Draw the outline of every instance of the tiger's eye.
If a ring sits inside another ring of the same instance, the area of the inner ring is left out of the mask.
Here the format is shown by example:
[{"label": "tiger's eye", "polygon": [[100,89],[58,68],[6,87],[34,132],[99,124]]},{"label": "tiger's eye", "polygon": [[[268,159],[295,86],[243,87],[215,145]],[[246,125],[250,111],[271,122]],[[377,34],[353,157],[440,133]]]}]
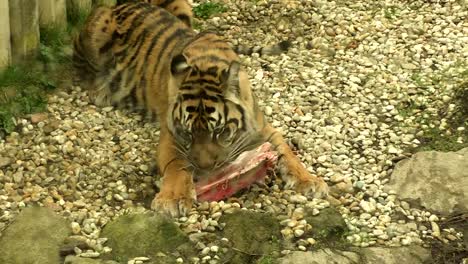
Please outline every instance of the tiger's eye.
[{"label": "tiger's eye", "polygon": [[220,130],[217,134],[216,132],[216,138],[218,143],[224,146],[226,146],[230,144],[232,140],[232,134],[229,128],[228,128]]}]

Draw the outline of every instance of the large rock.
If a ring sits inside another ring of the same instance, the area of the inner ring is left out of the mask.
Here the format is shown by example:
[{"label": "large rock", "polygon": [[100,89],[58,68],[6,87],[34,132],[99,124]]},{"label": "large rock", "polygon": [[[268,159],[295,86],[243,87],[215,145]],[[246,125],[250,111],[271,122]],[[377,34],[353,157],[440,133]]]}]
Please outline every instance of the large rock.
[{"label": "large rock", "polygon": [[70,255],[66,257],[63,264],[119,264],[118,262],[110,260],[106,260],[87,258],[79,257],[72,255]]},{"label": "large rock", "polygon": [[360,249],[360,254],[362,258],[364,264],[372,264],[376,263],[383,264],[401,264],[405,263],[418,264],[426,263],[432,258],[429,250],[422,247],[414,245],[415,246],[403,247],[388,248],[378,247],[372,247]]},{"label": "large rock", "polygon": [[256,256],[276,256],[279,252],[279,242],[281,238],[280,225],[273,215],[265,213],[252,212],[243,210],[239,210],[232,214],[223,216],[219,221],[226,223],[222,236],[228,238],[232,245],[230,246],[236,250],[227,255],[228,260],[227,262],[232,264],[241,263],[254,263]]},{"label": "large rock", "polygon": [[457,210],[468,211],[468,195],[466,195],[468,188],[468,147],[456,152],[438,152],[434,151],[422,152],[417,153],[409,159],[401,161],[397,164],[389,182],[386,187],[395,191],[401,199],[417,201],[423,206],[428,209],[443,214],[450,214]]},{"label": "large rock", "polygon": [[356,253],[348,251],[342,251],[325,248],[310,252],[306,252],[298,251],[288,255],[280,259],[279,263],[282,264],[327,264],[331,263],[338,264],[362,264],[360,256]]},{"label": "large rock", "polygon": [[343,234],[348,230],[345,222],[342,216],[337,209],[331,207],[321,210],[319,214],[314,216],[311,209],[306,209],[305,218],[312,227],[311,231],[309,231],[311,236],[325,244],[335,247],[346,242],[343,239]]},{"label": "large rock", "polygon": [[124,215],[107,224],[103,230],[102,236],[108,238],[107,245],[113,249],[111,253],[112,259],[127,262],[130,258],[145,256],[153,259],[157,259],[156,263],[167,263],[166,259],[158,259],[162,256],[174,254],[187,257],[194,253],[193,248],[187,236],[175,225],[171,219],[154,213],[147,213],[145,214],[136,214]]},{"label": "large rock", "polygon": [[419,264],[427,263],[431,258],[430,251],[419,246],[411,246],[409,247],[387,248],[378,247],[362,248],[352,248],[348,251],[344,251],[325,248],[310,252],[306,252],[298,251],[281,258],[279,262],[281,264],[294,264],[298,263],[303,264],[326,264],[330,263],[343,264],[400,264],[404,263]]},{"label": "large rock", "polygon": [[34,207],[25,209],[18,215],[13,223],[5,230],[0,238],[0,263],[11,263],[34,264],[41,263],[56,264],[60,263],[59,249],[64,240],[70,233],[69,225],[67,221],[48,209],[40,207]]}]

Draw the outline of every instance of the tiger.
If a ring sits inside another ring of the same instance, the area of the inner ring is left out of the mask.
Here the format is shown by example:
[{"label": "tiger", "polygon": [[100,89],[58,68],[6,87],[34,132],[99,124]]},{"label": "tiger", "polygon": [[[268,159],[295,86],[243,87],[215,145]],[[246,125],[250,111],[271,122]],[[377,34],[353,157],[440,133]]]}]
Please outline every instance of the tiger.
[{"label": "tiger", "polygon": [[[186,0],[139,0],[139,1],[157,5],[158,6],[167,10],[168,12],[177,17],[185,23],[188,27],[192,26],[193,13],[191,4]],[[117,4],[121,4],[129,1],[121,1],[117,0]]]},{"label": "tiger", "polygon": [[152,201],[151,208],[175,217],[188,214],[196,200],[194,181],[235,160],[244,151],[250,150],[265,142],[270,142],[278,155],[277,167],[288,188],[293,188],[305,194],[312,192],[320,198],[328,195],[328,186],[322,178],[310,174],[286,142],[280,132],[273,128],[264,115],[251,88],[248,75],[241,64],[239,54],[257,52],[261,55],[278,53],[288,43],[281,42],[268,47],[247,49],[235,47],[220,34],[210,31],[198,33],[164,9],[146,2],[121,4],[114,7],[98,7],[89,17],[74,43],[74,64],[89,88],[90,97],[98,105],[114,105],[129,97],[157,115],[160,125],[160,134],[156,159],[161,179],[160,189]]}]

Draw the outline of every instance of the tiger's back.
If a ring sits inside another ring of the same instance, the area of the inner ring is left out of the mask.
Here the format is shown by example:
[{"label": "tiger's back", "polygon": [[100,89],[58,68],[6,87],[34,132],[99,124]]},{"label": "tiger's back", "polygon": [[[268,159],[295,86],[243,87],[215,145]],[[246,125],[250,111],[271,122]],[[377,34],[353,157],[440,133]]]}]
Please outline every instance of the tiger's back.
[{"label": "tiger's back", "polygon": [[[91,96],[97,105],[113,105],[118,104],[126,98],[134,99],[139,105],[150,108],[155,105],[153,93],[158,92],[158,97],[165,97],[164,90],[159,88],[167,86],[168,64],[173,53],[180,51],[185,40],[190,39],[195,33],[180,20],[162,8],[148,3],[141,2],[121,5],[114,8],[102,7],[97,8],[90,16],[79,36],[75,39],[74,48],[74,63],[82,79],[89,88]],[[156,74],[157,78],[153,78]]]}]

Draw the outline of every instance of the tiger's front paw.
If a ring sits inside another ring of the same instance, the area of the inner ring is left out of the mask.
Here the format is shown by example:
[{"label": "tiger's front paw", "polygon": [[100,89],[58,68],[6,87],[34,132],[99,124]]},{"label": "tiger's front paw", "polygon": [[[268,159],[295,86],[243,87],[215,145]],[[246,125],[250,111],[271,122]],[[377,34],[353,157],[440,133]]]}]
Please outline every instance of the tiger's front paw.
[{"label": "tiger's front paw", "polygon": [[186,215],[192,208],[193,204],[196,200],[196,195],[194,187],[190,178],[186,175],[178,175],[181,177],[171,177],[163,180],[163,183],[160,191],[153,200],[151,205],[151,209],[158,211],[162,213],[167,214],[173,217],[178,217]]},{"label": "tiger's front paw", "polygon": [[323,179],[319,177],[311,175],[302,165],[301,163],[297,162],[289,165],[280,167],[280,171],[284,180],[286,181],[285,188],[288,189],[294,189],[299,192],[306,195],[313,192],[315,198],[323,198],[328,196],[329,188]]},{"label": "tiger's front paw", "polygon": [[187,215],[187,213],[191,210],[192,206],[196,199],[189,197],[176,197],[160,192],[154,198],[151,205],[151,209],[162,213],[167,214],[174,218]]}]

